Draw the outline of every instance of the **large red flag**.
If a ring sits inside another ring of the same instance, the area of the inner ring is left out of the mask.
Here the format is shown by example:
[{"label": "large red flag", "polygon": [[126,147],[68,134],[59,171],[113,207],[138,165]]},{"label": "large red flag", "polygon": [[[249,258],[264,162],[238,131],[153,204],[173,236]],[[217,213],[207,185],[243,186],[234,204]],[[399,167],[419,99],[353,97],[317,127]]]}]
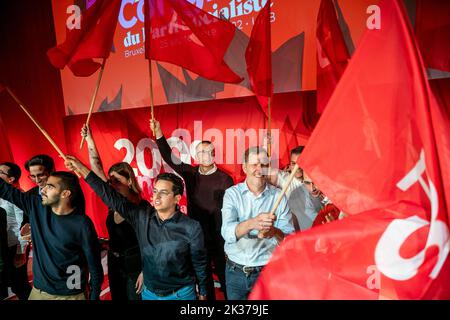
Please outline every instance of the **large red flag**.
[{"label": "large red flag", "polygon": [[350,58],[337,17],[335,8],[332,0],[322,0],[319,10],[317,21],[316,39],[317,43],[317,109],[319,113],[322,113],[346,67]]},{"label": "large red flag", "polygon": [[272,61],[271,38],[270,11],[271,1],[268,1],[264,8],[260,11],[255,21],[247,48],[245,53],[245,57],[247,66],[247,70],[251,87],[263,109],[267,107],[269,98],[273,95],[272,68]]},{"label": "large red flag", "polygon": [[274,254],[254,288],[252,299],[450,299],[450,261],[448,255],[450,248],[448,217],[450,172],[450,124],[429,88],[424,68],[401,0],[384,0],[379,3],[381,11],[381,30],[368,30],[362,40],[329,102],[299,161],[299,165],[309,174],[318,186],[338,207],[352,216],[290,237]]},{"label": "large red flag", "polygon": [[113,38],[115,30],[117,24],[117,20],[121,4],[121,0],[97,0],[94,4],[81,15],[79,30],[74,23],[74,29],[69,29],[66,25],[66,38],[65,42],[55,47],[48,50],[47,54],[50,61],[56,68],[63,69],[67,64],[75,76],[82,76],[84,77],[92,75],[102,65],[92,59],[97,58],[108,58],[113,44]]},{"label": "large red flag", "polygon": [[175,64],[187,69],[207,79],[229,83],[238,83],[243,80],[230,69],[223,59],[226,52],[234,36],[235,28],[230,22],[220,19],[198,8],[185,0],[145,0],[145,52],[146,58]]},{"label": "large red flag", "polygon": [[450,2],[446,0],[417,0],[416,21],[415,28],[418,41],[426,66],[436,69],[450,72]]}]

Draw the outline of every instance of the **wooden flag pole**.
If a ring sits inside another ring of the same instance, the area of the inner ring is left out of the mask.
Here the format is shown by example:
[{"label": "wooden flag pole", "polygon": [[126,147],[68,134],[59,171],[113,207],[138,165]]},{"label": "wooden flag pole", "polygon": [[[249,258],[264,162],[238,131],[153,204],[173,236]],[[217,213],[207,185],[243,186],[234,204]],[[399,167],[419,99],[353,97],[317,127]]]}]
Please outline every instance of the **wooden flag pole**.
[{"label": "wooden flag pole", "polygon": [[[86,122],[86,126],[89,126],[90,119],[92,114],[95,103],[96,97],[97,97],[98,91],[102,77],[106,61],[106,58],[103,58],[102,64],[100,70],[97,80],[95,89],[92,97],[89,111]],[[80,145],[80,150],[83,146],[83,144],[85,140],[85,138],[83,135]]]},{"label": "wooden flag pole", "polygon": [[[296,163],[288,179],[279,196],[270,212],[270,215],[274,215],[283,198],[283,197],[286,193],[299,168],[298,164]],[[264,231],[260,231],[258,235],[258,237],[263,234],[264,234]]]},{"label": "wooden flag pole", "polygon": [[271,97],[269,97],[268,100],[268,131],[267,135],[268,139],[267,146],[267,151],[269,159],[271,158],[272,144],[271,139],[272,141],[271,130]]},{"label": "wooden flag pole", "polygon": [[152,60],[150,59],[148,60],[149,68],[149,74],[150,92],[150,97],[151,115],[151,119],[154,120],[154,103],[153,86],[152,68],[151,64]]},{"label": "wooden flag pole", "polygon": [[[6,89],[10,95],[17,103],[41,132],[50,143],[64,160],[66,160],[66,156],[65,155],[50,136],[43,128],[34,118],[27,109],[16,96],[7,86]],[[80,179],[81,175],[77,172],[75,170],[75,173]]]}]

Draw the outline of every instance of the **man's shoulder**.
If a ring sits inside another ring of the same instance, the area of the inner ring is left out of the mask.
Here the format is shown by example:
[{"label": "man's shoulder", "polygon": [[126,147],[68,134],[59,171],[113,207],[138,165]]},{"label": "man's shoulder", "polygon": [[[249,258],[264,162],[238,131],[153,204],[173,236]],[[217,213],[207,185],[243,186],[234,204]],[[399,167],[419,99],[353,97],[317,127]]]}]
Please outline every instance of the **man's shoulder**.
[{"label": "man's shoulder", "polygon": [[219,175],[225,179],[229,179],[233,180],[232,179],[231,175],[230,175],[222,169],[218,167],[217,168],[217,172],[216,170],[217,175]]},{"label": "man's shoulder", "polygon": [[241,182],[233,185],[231,187],[227,188],[225,192],[229,194],[230,195],[241,195],[244,190],[244,186],[245,182]]},{"label": "man's shoulder", "polygon": [[201,226],[199,222],[188,216],[187,215],[180,212],[179,222],[183,223],[184,224],[190,228],[201,228]]},{"label": "man's shoulder", "polygon": [[39,195],[39,186],[36,186],[32,188],[25,192],[26,194]]}]

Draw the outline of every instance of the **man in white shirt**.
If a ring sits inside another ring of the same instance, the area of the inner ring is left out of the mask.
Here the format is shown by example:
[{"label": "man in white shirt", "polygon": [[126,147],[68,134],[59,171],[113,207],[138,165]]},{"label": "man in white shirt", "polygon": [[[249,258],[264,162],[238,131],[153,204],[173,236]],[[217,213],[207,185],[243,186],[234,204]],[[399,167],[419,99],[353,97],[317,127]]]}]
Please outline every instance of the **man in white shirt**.
[{"label": "man in white shirt", "polygon": [[[20,233],[20,229],[23,219],[24,214],[22,210],[6,200],[0,199],[0,207],[6,211],[7,223],[7,240],[8,246],[6,262],[7,278],[12,290],[20,300],[27,300],[31,291],[31,287],[28,281],[26,251],[27,241],[21,238]],[[0,178],[17,188],[19,188],[19,179],[21,175],[20,167],[13,163],[9,162],[0,163]]]},{"label": "man in white shirt", "polygon": [[[318,198],[313,197],[308,191],[308,189],[304,186],[302,181],[303,177],[303,170],[299,168],[286,193],[286,196],[288,200],[288,206],[292,213],[294,226],[296,231],[304,231],[310,228],[318,213],[322,209],[323,205]],[[289,176],[297,161],[297,160],[304,148],[303,146],[299,146],[291,150],[290,155],[290,162],[287,170],[285,171],[272,170],[269,179],[270,183],[282,189],[287,184]]]}]

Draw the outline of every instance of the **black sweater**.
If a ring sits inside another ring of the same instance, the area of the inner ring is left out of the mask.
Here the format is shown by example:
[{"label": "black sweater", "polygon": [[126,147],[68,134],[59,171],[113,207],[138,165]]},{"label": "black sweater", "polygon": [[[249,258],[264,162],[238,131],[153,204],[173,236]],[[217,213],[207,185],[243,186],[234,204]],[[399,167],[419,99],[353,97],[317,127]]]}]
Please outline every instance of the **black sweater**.
[{"label": "black sweater", "polygon": [[233,185],[233,179],[226,173],[219,169],[211,175],[201,175],[198,168],[182,162],[178,159],[172,162],[172,151],[164,136],[156,140],[161,155],[165,162],[184,179],[186,185],[186,189],[188,204],[188,216],[200,222],[204,232],[206,246],[209,248],[218,246],[223,248],[223,240],[221,237],[221,232],[222,216],[221,211],[225,190]]},{"label": "black sweater", "polygon": [[94,226],[89,217],[82,212],[74,212],[68,215],[56,215],[49,206],[43,206],[40,196],[24,193],[6,183],[0,178],[0,197],[14,204],[28,214],[30,219],[33,248],[33,279],[34,287],[54,295],[74,295],[84,292],[86,288],[88,269],[91,277],[90,285],[91,287],[90,300],[99,299],[103,277],[103,271],[101,263],[100,248]]}]

